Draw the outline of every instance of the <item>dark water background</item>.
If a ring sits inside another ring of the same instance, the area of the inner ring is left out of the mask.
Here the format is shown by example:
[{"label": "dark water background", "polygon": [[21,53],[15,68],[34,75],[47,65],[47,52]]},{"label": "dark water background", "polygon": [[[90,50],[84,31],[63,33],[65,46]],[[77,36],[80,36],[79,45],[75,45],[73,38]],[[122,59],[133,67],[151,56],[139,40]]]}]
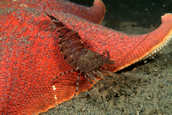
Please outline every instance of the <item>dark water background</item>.
[{"label": "dark water background", "polygon": [[[172,40],[168,45],[159,52],[154,58],[150,58],[145,61],[142,61],[122,71],[113,77],[102,80],[91,90],[89,92],[83,93],[71,100],[59,105],[55,108],[50,110],[42,115],[102,115],[172,115],[172,47]],[[172,0],[104,0],[107,10],[105,18],[103,25],[111,28],[125,32],[129,34],[140,34],[149,32],[155,29],[159,26],[161,22],[160,17],[165,13],[172,13]],[[83,5],[91,6],[92,1],[88,0],[70,0]]]}]

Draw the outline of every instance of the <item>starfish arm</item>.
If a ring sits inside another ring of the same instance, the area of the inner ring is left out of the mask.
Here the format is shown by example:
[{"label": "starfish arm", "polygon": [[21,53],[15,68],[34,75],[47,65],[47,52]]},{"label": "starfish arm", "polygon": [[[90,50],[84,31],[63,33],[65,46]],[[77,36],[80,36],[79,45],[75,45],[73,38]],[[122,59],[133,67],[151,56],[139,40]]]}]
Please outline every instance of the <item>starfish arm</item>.
[{"label": "starfish arm", "polygon": [[78,16],[92,22],[97,23],[101,23],[102,19],[103,20],[105,13],[105,7],[104,3],[100,0],[94,0],[93,6],[92,7],[88,7],[76,4],[68,1],[60,0],[36,0],[28,2],[25,0],[19,0],[15,1],[11,0],[4,0],[0,1],[0,8],[6,8],[4,9],[10,8],[10,9],[14,8],[21,9],[27,9],[31,10],[33,9],[37,9],[42,12],[57,12],[61,11],[66,13],[70,13],[74,15]]},{"label": "starfish arm", "polygon": [[[103,4],[102,0],[94,0],[94,4],[90,9],[91,13],[90,11],[91,14],[89,15],[92,16],[92,20],[94,20],[90,22],[93,22],[98,23],[96,22],[101,23],[103,21],[106,10],[104,3]],[[95,15],[96,13],[96,17]],[[91,20],[90,18],[89,20]]]},{"label": "starfish arm", "polygon": [[[93,6],[91,7],[87,7],[80,5],[75,4],[67,1],[63,2],[60,2],[59,0],[59,5],[56,5],[56,8],[58,8],[54,11],[63,11],[65,13],[70,13],[83,18],[88,20],[89,21],[96,23],[101,23],[104,17],[105,13],[105,6],[103,2],[101,1],[103,0],[94,0]],[[55,8],[52,6],[50,7],[48,8]],[[48,0],[47,0],[47,2],[52,2]],[[52,5],[54,4],[50,3],[48,3]]]},{"label": "starfish arm", "polygon": [[[91,23],[75,16],[73,16],[69,14],[57,13],[59,14],[55,16],[61,21],[64,22],[68,25],[68,27],[74,29],[72,30],[78,31],[83,41],[84,41],[92,46],[91,49],[97,52],[101,53],[106,50],[109,51],[111,59],[115,62],[113,70],[115,72],[120,70],[147,57],[156,52],[160,49],[171,39],[172,35],[172,14],[165,14],[162,18],[162,22],[160,26],[152,32],[140,35],[128,35],[124,33],[99,25]],[[71,17],[69,18],[66,17]]]}]

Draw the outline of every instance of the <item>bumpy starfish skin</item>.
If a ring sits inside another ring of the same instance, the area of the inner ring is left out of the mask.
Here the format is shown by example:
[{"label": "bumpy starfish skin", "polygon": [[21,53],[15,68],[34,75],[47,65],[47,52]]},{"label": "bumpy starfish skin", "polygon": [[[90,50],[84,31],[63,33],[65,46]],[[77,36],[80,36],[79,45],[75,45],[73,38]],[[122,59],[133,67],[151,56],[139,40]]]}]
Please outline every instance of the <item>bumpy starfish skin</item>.
[{"label": "bumpy starfish skin", "polygon": [[[76,73],[69,74],[59,79],[59,83],[57,83],[55,87],[51,84],[54,78],[59,75],[59,73],[64,71],[71,70],[71,68],[63,59],[60,55],[58,48],[56,39],[59,35],[54,36],[50,30],[49,32],[46,28],[43,31],[42,27],[50,27],[46,25],[50,24],[50,20],[48,21],[44,21],[45,15],[45,11],[49,12],[54,11],[54,12],[59,11],[67,12],[84,18],[95,23],[99,23],[103,18],[105,11],[103,3],[99,0],[95,0],[93,7],[89,8],[81,6],[67,2],[61,2],[43,0],[39,4],[39,0],[31,1],[30,2],[22,1],[21,0],[16,2],[12,1],[5,0],[0,2],[0,6],[1,10],[0,15],[1,20],[0,21],[0,74],[0,114],[25,115],[36,114],[40,112],[46,111],[57,104],[61,103],[72,98],[75,92],[76,82]],[[84,91],[92,86],[85,79],[81,78],[80,84],[80,91]],[[40,15],[39,12],[35,13],[35,10],[41,11],[44,13]],[[41,5],[45,6],[41,10]],[[77,9],[82,9],[78,13]],[[85,12],[84,16],[81,11]],[[99,14],[96,16],[95,14]]]},{"label": "bumpy starfish skin", "polygon": [[[63,59],[59,51],[56,37],[59,35],[53,36],[51,31],[41,29],[40,26],[45,26],[51,22],[43,20],[49,19],[43,14],[36,13],[34,16],[32,12],[21,11],[23,10],[11,13],[7,16],[1,16],[0,25],[1,26],[0,31],[0,91],[0,114],[23,115],[29,115],[44,111],[64,101],[71,99],[75,91],[76,73],[67,74],[66,76],[59,78],[59,83],[56,84],[56,86],[53,86],[52,82],[60,73],[72,69]],[[84,82],[84,84],[80,85],[81,89],[88,89],[89,84],[85,82],[81,78],[81,82]]]},{"label": "bumpy starfish skin", "polygon": [[1,0],[0,3],[0,8],[7,9],[7,11],[10,11],[17,8],[18,9],[23,9],[27,8],[31,10],[36,9],[42,12],[46,12],[59,11],[57,12],[61,11],[66,13],[70,13],[88,20],[95,23],[99,23],[103,20],[105,13],[105,7],[102,1],[100,0],[94,0],[93,6],[91,7],[87,7],[79,5],[76,4],[65,0],[31,0]]},{"label": "bumpy starfish skin", "polygon": [[57,13],[52,14],[54,15],[61,21],[67,24],[69,28],[71,28],[79,33],[82,38],[82,40],[86,42],[92,46],[90,49],[95,51],[101,53],[106,50],[110,52],[111,59],[115,61],[114,67],[110,69],[115,72],[120,70],[136,62],[149,56],[157,51],[163,47],[172,37],[172,14],[165,14],[162,18],[162,24],[155,30],[149,33],[148,33],[141,35],[130,35],[107,28],[100,25],[94,24],[69,14]]},{"label": "bumpy starfish skin", "polygon": [[[11,13],[4,14],[0,16],[0,79],[0,114],[23,115],[27,115],[36,114],[40,112],[46,111],[50,108],[54,107],[55,105],[71,99],[75,95],[77,73],[71,73],[59,78],[55,78],[62,72],[73,69],[64,60],[62,55],[59,51],[58,42],[58,33],[54,33],[54,30],[57,29],[47,16],[43,13],[42,13],[27,9],[23,10],[19,9]],[[134,63],[147,56],[163,45],[171,38],[172,30],[172,14],[167,14],[162,17],[162,25],[154,31],[150,33],[142,35],[128,35],[87,21],[70,14],[66,14],[61,12],[52,11],[52,14],[61,21],[65,23],[68,27],[78,31],[83,41],[92,46],[90,49],[100,53],[104,52],[105,50],[109,51],[111,60],[115,61],[114,68],[108,68],[114,72]],[[92,85],[88,83],[88,81],[81,77],[79,85],[79,92],[85,91],[92,87]],[[54,79],[56,79],[56,83],[52,84]]]}]

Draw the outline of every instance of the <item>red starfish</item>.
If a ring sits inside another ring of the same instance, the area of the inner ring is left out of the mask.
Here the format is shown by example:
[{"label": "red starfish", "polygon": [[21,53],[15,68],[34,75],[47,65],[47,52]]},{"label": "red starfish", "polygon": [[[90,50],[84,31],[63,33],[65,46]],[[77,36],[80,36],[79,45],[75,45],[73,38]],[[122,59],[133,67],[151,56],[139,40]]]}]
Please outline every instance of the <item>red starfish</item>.
[{"label": "red starfish", "polygon": [[90,49],[95,51],[101,53],[106,50],[108,50],[111,56],[111,59],[115,61],[114,68],[112,68],[112,71],[116,72],[130,65],[150,56],[158,51],[171,39],[172,33],[172,14],[169,13],[162,16],[162,24],[155,30],[149,33],[144,34],[140,35],[130,35],[107,28],[101,25],[91,23],[82,19],[77,17],[70,14],[66,14],[58,12],[53,12],[52,15],[53,15],[61,21],[65,23],[68,27],[78,32],[80,35],[83,41],[91,45],[92,46]]},{"label": "red starfish", "polygon": [[99,23],[103,20],[105,12],[105,7],[102,1],[100,0],[94,0],[93,6],[91,7],[87,7],[75,4],[76,3],[72,3],[65,0],[35,0],[27,2],[26,0],[1,0],[0,3],[0,8],[3,8],[8,10],[13,10],[13,8],[18,9],[24,9],[28,8],[28,10],[38,9],[38,10],[43,12],[48,11],[52,12],[53,11],[61,11],[65,13],[70,13],[88,20],[95,23]]},{"label": "red starfish", "polygon": [[[71,13],[86,19],[93,22],[98,23],[102,20],[104,16],[105,10],[104,4],[99,0],[95,0],[93,6],[89,8],[82,6],[77,5],[69,2],[58,1],[54,0],[49,1],[47,0],[36,0],[32,2],[27,3],[26,1],[18,1],[4,0],[0,2],[1,13],[0,28],[0,79],[0,113],[5,114],[31,114],[40,112],[45,111],[53,106],[57,103],[61,103],[65,100],[67,100],[73,96],[73,89],[69,92],[60,93],[62,98],[58,101],[54,100],[55,93],[50,83],[55,76],[60,72],[70,68],[67,64],[61,60],[63,59],[57,55],[59,55],[57,46],[54,46],[54,39],[50,32],[40,31],[39,24],[43,19],[44,21],[45,16],[39,16],[33,15],[33,10],[36,9],[40,11],[59,11]],[[74,89],[74,84],[75,80],[71,74],[72,77],[70,77],[65,80],[70,81],[70,85],[67,81],[67,83],[62,90],[66,90],[70,88],[69,87]],[[62,81],[60,87],[64,84]],[[22,11],[22,9],[29,11]],[[84,11],[85,15],[82,15]],[[18,11],[15,9],[19,9]],[[62,66],[62,68],[58,67]]]},{"label": "red starfish", "polygon": [[[51,27],[51,22],[47,16],[43,13],[38,12],[34,13],[30,11],[22,10],[17,10],[4,16],[0,16],[1,20],[0,21],[0,66],[0,112],[3,114],[25,114],[36,114],[40,112],[46,111],[50,108],[58,104],[70,99],[74,96],[75,90],[75,85],[77,74],[75,73],[66,75],[60,78],[58,78],[59,82],[52,86],[51,82],[59,73],[72,69],[63,59],[60,53],[58,48],[57,41],[54,36],[59,36],[49,31],[53,28],[44,28],[47,27]],[[67,24],[68,27],[78,31],[83,41],[84,41],[91,45],[91,49],[97,52],[101,53],[105,50],[108,50],[110,53],[111,59],[115,61],[114,68],[111,68],[112,71],[117,71],[140,60],[145,57],[154,52],[168,41],[171,36],[172,32],[171,30],[172,26],[172,14],[167,14],[162,18],[162,22],[161,26],[154,31],[150,33],[142,35],[132,35],[130,36],[102,26],[87,21],[81,18],[79,18],[73,15],[60,12],[53,10],[52,14],[61,21]],[[86,79],[81,78],[80,83],[79,92],[85,91],[89,89],[92,85],[88,83]]]}]

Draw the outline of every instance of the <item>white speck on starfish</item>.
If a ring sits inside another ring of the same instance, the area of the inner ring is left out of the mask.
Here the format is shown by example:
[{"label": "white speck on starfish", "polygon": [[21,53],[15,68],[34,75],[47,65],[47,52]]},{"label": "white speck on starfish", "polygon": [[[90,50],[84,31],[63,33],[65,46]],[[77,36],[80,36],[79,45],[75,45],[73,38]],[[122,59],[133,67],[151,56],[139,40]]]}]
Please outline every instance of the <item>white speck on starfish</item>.
[{"label": "white speck on starfish", "polygon": [[52,85],[53,90],[55,91],[56,90],[56,86],[54,85]]},{"label": "white speck on starfish", "polygon": [[54,99],[57,100],[57,96],[55,95],[54,94]]}]

